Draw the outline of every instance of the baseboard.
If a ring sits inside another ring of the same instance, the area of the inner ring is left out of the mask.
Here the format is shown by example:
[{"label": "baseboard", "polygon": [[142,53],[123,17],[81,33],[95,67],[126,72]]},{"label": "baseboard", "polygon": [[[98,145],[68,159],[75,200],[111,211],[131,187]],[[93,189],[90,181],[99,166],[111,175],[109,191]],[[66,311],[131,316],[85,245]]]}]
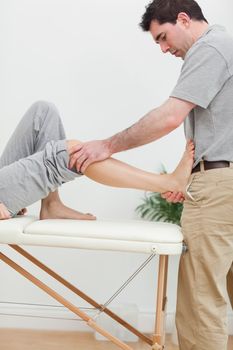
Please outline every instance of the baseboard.
[{"label": "baseboard", "polygon": [[[83,321],[79,320],[68,310],[61,306],[30,305],[13,303],[0,303],[0,328],[10,328],[33,329],[60,330],[89,332],[92,331]],[[152,312],[140,311],[138,313],[138,329],[144,333],[152,333],[154,329],[154,315]],[[166,329],[167,333],[172,333],[174,330],[174,313],[172,312],[166,314]],[[229,330],[229,334],[233,334],[233,316],[229,312],[228,318]],[[95,314],[94,309],[84,309],[83,311],[88,313],[92,318]],[[114,312],[114,306],[112,308]]]},{"label": "baseboard", "polygon": [[[73,314],[63,307],[57,306],[31,305],[12,303],[0,303],[0,328],[16,328],[60,330],[64,330],[91,331],[91,329],[82,321],[77,320]],[[154,324],[154,317],[153,313],[140,311],[142,312],[138,312],[138,329],[142,332],[148,333],[153,332]],[[167,332],[172,332],[173,324],[174,317],[173,313],[168,313],[166,318]],[[84,309],[83,311],[88,313],[92,318],[95,314],[94,309]],[[119,308],[112,306],[112,310]]]},{"label": "baseboard", "polygon": [[[73,331],[89,331],[88,327],[85,323],[77,319],[75,315],[68,310],[62,306],[37,305],[10,303],[0,303],[0,328],[10,328],[33,329],[62,330]],[[87,313],[91,315],[90,311]]]}]

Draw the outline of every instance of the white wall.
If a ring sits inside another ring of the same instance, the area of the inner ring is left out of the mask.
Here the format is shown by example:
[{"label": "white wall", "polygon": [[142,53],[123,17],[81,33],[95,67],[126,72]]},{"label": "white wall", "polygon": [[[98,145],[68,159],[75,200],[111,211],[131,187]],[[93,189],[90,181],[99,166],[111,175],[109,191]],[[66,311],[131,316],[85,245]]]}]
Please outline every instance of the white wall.
[{"label": "white wall", "polygon": [[[84,140],[106,137],[128,126],[149,110],[163,102],[168,96],[177,79],[182,62],[160,52],[153,42],[148,33],[144,33],[137,27],[148,1],[144,0],[89,0],[0,0],[0,93],[1,97],[0,110],[1,119],[0,138],[0,148],[2,149],[18,121],[30,104],[36,100],[43,99],[54,102],[58,106],[69,138],[77,138]],[[29,248],[51,266],[64,274],[90,294],[102,302],[113,292],[146,257],[142,255],[80,251],[60,249]],[[135,190],[125,190],[108,188],[83,178],[77,181],[63,186],[61,195],[65,203],[82,211],[95,213],[98,218],[136,218],[135,207],[140,203],[143,193]],[[182,127],[167,136],[152,144],[117,155],[120,159],[147,170],[156,171],[161,161],[169,171],[174,168],[182,153],[185,144]],[[0,300],[4,302],[11,301],[37,303],[50,303],[50,299],[0,263],[0,272],[4,283],[0,290]],[[151,288],[154,281],[154,264],[150,265],[144,276],[139,277],[134,284],[135,290],[131,288],[120,297],[119,301],[137,303],[141,314],[146,315],[154,310],[154,293]],[[209,22],[224,24],[233,34],[232,12],[233,8],[232,1],[203,0],[199,1]],[[178,259],[172,258],[169,282],[169,297],[168,312],[172,313],[175,309],[175,292]],[[12,326],[12,318],[1,317],[1,326]],[[29,207],[30,215],[38,212],[39,204]],[[14,318],[14,326],[25,326],[19,318]],[[108,291],[103,292],[100,288],[101,281],[107,285]],[[102,277],[97,277],[97,270],[102,272]],[[37,326],[45,326],[44,322]],[[112,266],[107,262],[112,261]]]}]

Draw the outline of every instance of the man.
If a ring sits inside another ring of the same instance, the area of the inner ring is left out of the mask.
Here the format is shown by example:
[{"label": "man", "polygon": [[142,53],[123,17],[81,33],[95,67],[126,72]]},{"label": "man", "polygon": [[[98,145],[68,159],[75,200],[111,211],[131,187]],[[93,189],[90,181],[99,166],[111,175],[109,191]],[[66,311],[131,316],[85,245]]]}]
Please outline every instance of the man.
[{"label": "man", "polygon": [[[150,32],[154,40],[164,53],[169,53],[184,60],[180,76],[174,89],[165,103],[150,112],[129,128],[105,140],[92,141],[73,148],[70,166],[76,165],[77,170],[83,172],[91,163],[108,158],[114,153],[143,145],[158,139],[172,131],[184,122],[186,137],[195,140],[195,161],[190,179],[189,196],[185,199],[182,220],[183,233],[189,249],[180,262],[176,321],[177,325],[180,350],[227,350],[226,289],[233,305],[233,184],[233,40],[221,26],[209,26],[198,4],[193,0],[154,0],[147,7],[141,23],[142,29]],[[179,194],[167,193],[163,196],[171,201],[183,200]]]}]

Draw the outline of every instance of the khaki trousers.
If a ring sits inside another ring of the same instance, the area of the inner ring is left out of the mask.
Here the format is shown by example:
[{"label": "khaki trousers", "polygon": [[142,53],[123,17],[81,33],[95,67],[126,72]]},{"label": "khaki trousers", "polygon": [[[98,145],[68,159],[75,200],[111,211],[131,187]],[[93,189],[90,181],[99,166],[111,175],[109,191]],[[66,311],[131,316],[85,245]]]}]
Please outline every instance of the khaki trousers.
[{"label": "khaki trousers", "polygon": [[176,321],[180,350],[227,350],[228,331],[227,322],[227,305],[228,295],[233,308],[233,167],[232,162],[230,168],[215,169],[205,171],[201,163],[201,171],[191,175],[188,191],[192,198],[186,199],[182,216],[182,227],[184,238],[188,246],[188,251],[181,257],[179,270],[178,291]]}]

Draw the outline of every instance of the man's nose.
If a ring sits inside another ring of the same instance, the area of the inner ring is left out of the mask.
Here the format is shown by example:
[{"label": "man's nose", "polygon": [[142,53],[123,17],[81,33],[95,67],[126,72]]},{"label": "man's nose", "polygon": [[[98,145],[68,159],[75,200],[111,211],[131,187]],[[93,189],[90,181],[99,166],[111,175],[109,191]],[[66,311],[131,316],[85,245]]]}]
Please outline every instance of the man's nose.
[{"label": "man's nose", "polygon": [[160,47],[162,52],[165,53],[167,53],[169,50],[169,45],[166,43],[160,43]]}]

